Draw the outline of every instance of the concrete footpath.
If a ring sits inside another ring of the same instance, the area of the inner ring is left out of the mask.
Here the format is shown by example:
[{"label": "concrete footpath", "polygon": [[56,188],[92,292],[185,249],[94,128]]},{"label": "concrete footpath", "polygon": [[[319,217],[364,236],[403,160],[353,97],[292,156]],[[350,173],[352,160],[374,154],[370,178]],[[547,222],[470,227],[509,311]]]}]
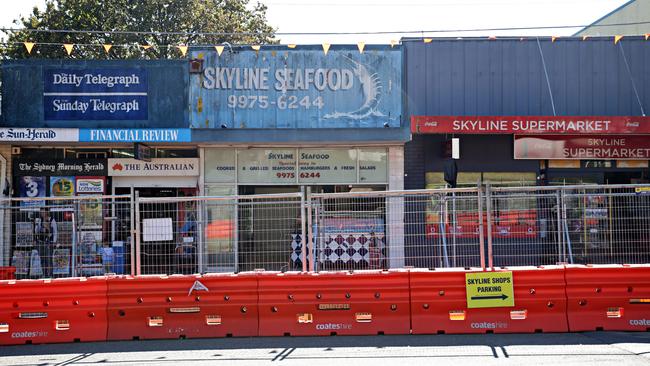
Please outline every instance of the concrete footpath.
[{"label": "concrete footpath", "polygon": [[280,364],[308,366],[341,364],[345,365],[354,363],[355,366],[401,365],[524,365],[528,364],[545,365],[650,365],[650,333],[589,332],[565,334],[510,334],[403,336],[383,336],[240,338],[118,342],[12,346],[0,347],[0,365],[37,365],[41,366],[86,365],[239,365]]}]

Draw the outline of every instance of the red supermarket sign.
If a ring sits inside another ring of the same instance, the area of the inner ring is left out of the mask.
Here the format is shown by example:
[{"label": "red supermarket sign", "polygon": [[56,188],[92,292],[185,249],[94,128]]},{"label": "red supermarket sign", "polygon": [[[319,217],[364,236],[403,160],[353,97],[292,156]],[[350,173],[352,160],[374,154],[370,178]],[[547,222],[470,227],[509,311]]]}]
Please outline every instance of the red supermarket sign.
[{"label": "red supermarket sign", "polygon": [[599,135],[583,136],[569,135],[519,136],[515,135],[514,140],[514,159],[575,159],[596,160],[600,159],[609,160],[645,160],[650,159],[650,136],[611,136]]},{"label": "red supermarket sign", "polygon": [[444,134],[448,133],[463,134],[650,134],[650,117],[634,116],[412,116],[411,123],[411,132],[418,134]]}]

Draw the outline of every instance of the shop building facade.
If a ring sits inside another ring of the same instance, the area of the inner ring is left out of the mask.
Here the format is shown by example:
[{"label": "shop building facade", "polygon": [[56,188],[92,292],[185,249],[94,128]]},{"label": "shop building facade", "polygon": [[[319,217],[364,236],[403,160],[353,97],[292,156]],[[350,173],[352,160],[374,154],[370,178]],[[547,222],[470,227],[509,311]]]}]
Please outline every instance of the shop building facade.
[{"label": "shop building facade", "polygon": [[650,75],[645,64],[650,56],[644,37],[626,37],[616,44],[611,37],[599,38],[537,39],[533,37],[506,39],[435,39],[428,44],[416,39],[404,39],[408,115],[411,119],[412,141],[406,144],[405,185],[407,189],[445,186],[444,167],[450,163],[445,147],[454,138],[458,138],[460,156],[455,161],[458,185],[475,185],[480,180],[494,184],[516,185],[595,183],[646,183],[650,177],[647,135],[650,131],[648,118],[644,117],[650,107]]},{"label": "shop building facade", "polygon": [[[411,135],[403,115],[402,54],[400,47],[368,46],[361,54],[356,46],[334,46],[326,53],[319,47],[302,47],[296,50],[271,46],[257,52],[246,48],[227,48],[220,56],[214,49],[192,50],[188,61],[76,61],[34,60],[5,62],[3,69],[2,149],[9,151],[6,168],[8,195],[33,199],[90,194],[166,198],[194,196],[241,196],[253,194],[403,189],[404,144]],[[163,203],[143,205],[143,220],[171,219],[173,235],[149,243],[145,233],[140,237],[155,258],[172,258],[175,244],[186,241],[201,246],[206,271],[235,271],[245,269],[237,266],[238,241],[244,240],[236,235],[227,235],[227,242],[210,243],[195,229],[191,239],[180,237],[190,212],[197,206]],[[28,253],[37,244],[17,243],[18,231],[33,230],[45,212],[16,209],[27,214],[8,218],[4,258],[11,258],[17,250]],[[256,213],[245,223],[237,210],[226,213],[208,210],[197,213],[206,224],[225,222],[234,234],[242,224],[254,227],[264,223],[263,213]],[[95,249],[125,241],[124,235],[106,232],[96,236]],[[128,209],[117,213],[105,211],[103,217],[127,223]],[[55,214],[61,228],[69,224],[71,215]],[[80,242],[84,229],[75,224],[73,238]],[[114,230],[115,225],[96,224],[95,230]],[[393,214],[384,209],[380,215],[384,223]],[[291,237],[283,235],[281,246],[291,246]],[[121,271],[127,272],[129,263]]]}]

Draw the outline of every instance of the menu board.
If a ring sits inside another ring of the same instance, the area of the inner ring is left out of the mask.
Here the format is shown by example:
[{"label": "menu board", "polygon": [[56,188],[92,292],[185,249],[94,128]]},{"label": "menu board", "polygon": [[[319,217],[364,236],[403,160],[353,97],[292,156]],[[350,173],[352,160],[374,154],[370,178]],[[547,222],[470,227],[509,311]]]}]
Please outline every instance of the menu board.
[{"label": "menu board", "polygon": [[236,180],[235,149],[205,149],[204,164],[205,182],[212,183],[234,183]]},{"label": "menu board", "polygon": [[357,181],[357,149],[326,149],[312,148],[310,149],[299,149],[299,166],[298,177],[300,183],[351,183]]},{"label": "menu board", "polygon": [[296,174],[295,170],[296,160],[296,149],[272,149],[246,149],[238,150],[237,154],[238,168],[237,172],[238,182],[243,183],[278,184],[295,184],[296,180]]},{"label": "menu board", "polygon": [[387,183],[387,154],[386,149],[380,148],[375,149],[359,149],[359,183]]}]

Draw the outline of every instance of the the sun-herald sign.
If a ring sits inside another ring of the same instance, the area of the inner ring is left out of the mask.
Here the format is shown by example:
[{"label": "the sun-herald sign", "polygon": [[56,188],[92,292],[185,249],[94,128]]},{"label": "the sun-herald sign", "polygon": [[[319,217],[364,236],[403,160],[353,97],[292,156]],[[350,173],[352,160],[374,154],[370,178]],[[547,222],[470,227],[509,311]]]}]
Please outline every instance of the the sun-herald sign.
[{"label": "the sun-herald sign", "polygon": [[75,142],[79,141],[79,129],[59,128],[18,128],[10,127],[8,128],[0,128],[0,141],[30,142]]},{"label": "the sun-herald sign", "polygon": [[43,70],[44,87],[43,98],[44,120],[146,120],[148,115],[147,90],[148,92],[147,71],[141,68],[109,68],[95,69],[58,68]]},{"label": "the sun-herald sign", "polygon": [[332,49],[325,55],[321,49],[301,50],[274,50],[225,52],[219,57],[215,51],[193,51],[191,57],[204,59],[202,74],[192,74],[190,83],[191,127],[198,128],[326,128],[399,127],[401,111],[401,53],[397,48],[367,49],[362,55],[355,49]]},{"label": "the sun-herald sign", "polygon": [[636,116],[411,116],[411,132],[418,134],[444,134],[448,133],[463,134],[607,134],[650,134],[650,117]]},{"label": "the sun-herald sign", "polygon": [[650,160],[650,136],[619,136],[591,135],[587,136],[571,135],[554,135],[520,136],[516,135],[514,141],[514,159],[554,159],[611,160]]}]

